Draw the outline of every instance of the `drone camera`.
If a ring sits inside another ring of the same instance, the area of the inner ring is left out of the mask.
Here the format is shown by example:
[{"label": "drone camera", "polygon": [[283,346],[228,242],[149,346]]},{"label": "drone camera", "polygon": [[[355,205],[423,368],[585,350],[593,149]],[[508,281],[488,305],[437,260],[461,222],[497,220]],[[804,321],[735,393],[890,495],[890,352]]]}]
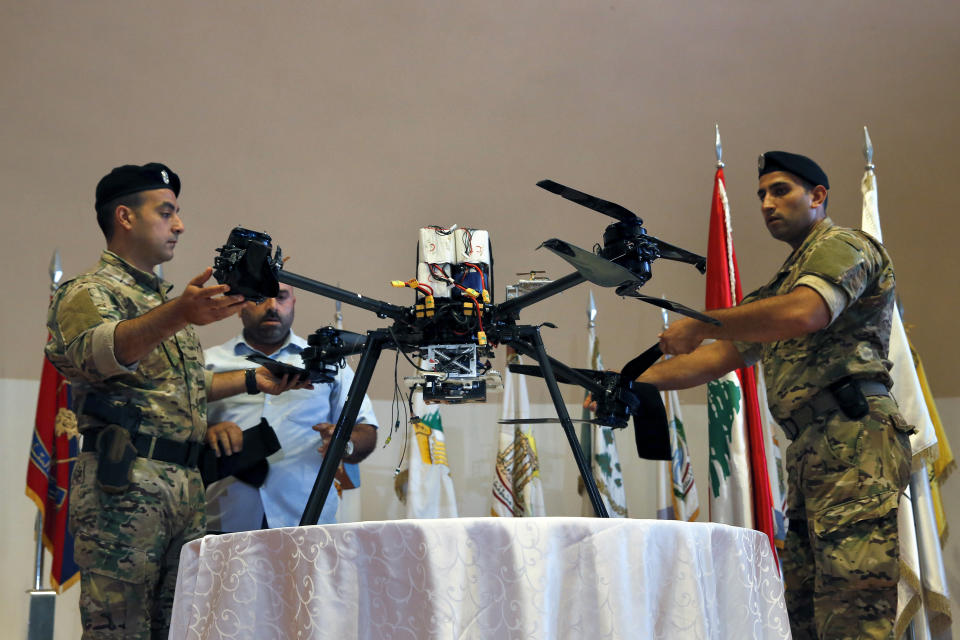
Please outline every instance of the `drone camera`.
[{"label": "drone camera", "polygon": [[218,254],[214,259],[214,276],[218,283],[230,285],[229,294],[241,294],[245,299],[258,303],[269,297],[275,297],[279,291],[277,273],[282,267],[281,250],[277,249],[275,255],[271,257],[271,239],[269,235],[236,226],[231,232],[225,245],[217,249]]},{"label": "drone camera", "polygon": [[365,345],[367,336],[327,326],[316,331],[307,338],[308,346],[300,353],[306,369],[313,375],[329,377],[331,382],[335,377],[338,370],[346,365],[346,356],[354,355],[361,352]]}]

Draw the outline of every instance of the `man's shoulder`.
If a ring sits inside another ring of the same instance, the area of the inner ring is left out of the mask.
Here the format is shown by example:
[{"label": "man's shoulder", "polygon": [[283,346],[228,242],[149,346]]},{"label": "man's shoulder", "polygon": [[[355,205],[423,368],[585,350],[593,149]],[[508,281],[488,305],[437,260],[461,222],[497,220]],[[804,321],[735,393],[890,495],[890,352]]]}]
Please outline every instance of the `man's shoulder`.
[{"label": "man's shoulder", "polygon": [[814,247],[819,248],[823,246],[835,245],[841,243],[860,251],[872,252],[883,251],[882,244],[876,239],[865,231],[836,225],[833,225],[826,229],[823,233],[814,243]]},{"label": "man's shoulder", "polygon": [[204,357],[207,369],[213,370],[222,369],[236,369],[235,363],[240,362],[246,362],[245,358],[237,353],[237,346],[241,340],[241,336],[236,336],[225,342],[212,347],[204,348]]}]

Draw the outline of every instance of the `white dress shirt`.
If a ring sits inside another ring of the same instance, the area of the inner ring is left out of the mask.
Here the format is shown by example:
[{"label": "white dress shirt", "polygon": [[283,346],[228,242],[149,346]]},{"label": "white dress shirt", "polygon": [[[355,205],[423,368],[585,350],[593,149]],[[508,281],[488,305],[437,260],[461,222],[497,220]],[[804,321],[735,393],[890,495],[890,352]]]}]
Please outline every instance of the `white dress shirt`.
[{"label": "white dress shirt", "polygon": [[[316,384],[313,390],[304,389],[288,391],[279,395],[259,394],[242,394],[208,404],[209,424],[232,420],[245,430],[257,424],[264,417],[275,430],[282,449],[268,458],[270,467],[264,484],[258,489],[231,476],[207,487],[207,527],[215,531],[244,531],[260,529],[264,515],[270,528],[298,526],[324,456],[316,450],[322,445],[322,436],[311,427],[320,422],[337,423],[354,376],[349,366],[337,372],[335,383]],[[223,344],[204,351],[206,368],[215,372],[245,369],[258,366],[246,359],[247,355],[259,353],[245,342],[242,334]],[[303,367],[300,353],[308,342],[291,332],[284,345],[269,357],[281,362]],[[334,523],[339,501],[335,489],[331,487],[319,520],[321,524]],[[370,400],[365,395],[356,422],[377,425]],[[355,485],[361,484],[357,465],[345,464],[345,469]]]}]

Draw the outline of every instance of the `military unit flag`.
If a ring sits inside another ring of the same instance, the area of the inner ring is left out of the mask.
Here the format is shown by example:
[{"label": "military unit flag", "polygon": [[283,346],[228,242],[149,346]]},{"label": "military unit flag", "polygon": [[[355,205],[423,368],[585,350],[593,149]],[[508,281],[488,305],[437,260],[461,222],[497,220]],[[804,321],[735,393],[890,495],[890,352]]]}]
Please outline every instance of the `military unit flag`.
[{"label": "military unit flag", "polygon": [[[589,460],[593,477],[609,517],[629,517],[623,477],[613,428],[584,422],[581,429],[580,442],[585,459]],[[588,346],[587,360],[589,369],[603,371],[603,366],[596,329],[596,319],[597,311],[591,290],[589,295],[587,312]],[[585,516],[595,516],[593,506],[580,478],[577,486],[582,498],[581,514]],[[582,417],[588,420],[591,416],[589,410],[584,409]]]},{"label": "military unit flag", "polygon": [[[491,516],[510,517],[541,516],[546,515],[536,444],[531,424],[500,424],[498,445],[492,489]],[[525,376],[512,373],[507,365],[504,372],[503,400],[501,418],[505,420],[530,419],[529,399]],[[521,362],[520,356],[514,353],[509,356],[508,364]]]},{"label": "military unit flag", "polygon": [[437,518],[458,517],[455,492],[447,459],[441,416],[437,405],[428,406],[424,403],[421,391],[415,391],[413,399],[413,413],[410,417],[411,432],[410,441],[409,466],[397,479],[397,493],[406,504],[406,518]]},{"label": "military unit flag", "polygon": [[48,360],[44,357],[34,428],[26,477],[26,495],[34,501],[42,519],[43,545],[52,555],[50,578],[52,588],[60,593],[78,580],[80,574],[73,555],[73,537],[68,528],[68,514],[70,478],[79,449],[79,439],[76,418],[70,408],[70,385]]},{"label": "military unit flag", "polygon": [[657,461],[660,468],[658,474],[658,502],[657,519],[670,519],[695,522],[699,514],[699,503],[680,407],[677,391],[662,392],[667,415],[672,457],[671,461]]},{"label": "military unit flag", "polygon": [[[951,623],[950,605],[929,478],[928,461],[939,456],[938,437],[914,361],[914,357],[899,313],[893,313],[888,357],[892,364],[893,388],[901,413],[907,422],[918,429],[910,436],[914,462],[909,490],[901,498],[898,513],[898,527],[900,532],[901,578],[898,587],[898,612],[894,631],[897,637],[905,631],[910,621],[918,614],[925,616],[922,626],[936,633],[949,627]],[[865,150],[867,165],[861,182],[862,204],[862,229],[882,243],[882,232],[879,215],[876,177],[872,160],[872,144],[865,126]]]}]

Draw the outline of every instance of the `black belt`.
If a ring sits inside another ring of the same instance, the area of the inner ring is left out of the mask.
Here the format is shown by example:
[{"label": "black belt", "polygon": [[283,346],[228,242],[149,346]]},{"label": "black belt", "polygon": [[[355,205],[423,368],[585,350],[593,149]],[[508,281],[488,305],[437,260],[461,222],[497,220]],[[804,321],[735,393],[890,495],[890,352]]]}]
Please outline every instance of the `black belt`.
[{"label": "black belt", "polygon": [[[794,411],[790,417],[778,421],[788,439],[793,440],[799,435],[801,431],[818,417],[832,411],[842,411],[840,404],[829,389],[822,389],[804,405]],[[864,396],[884,396],[889,394],[889,388],[882,382],[870,380],[859,380],[855,382]]]},{"label": "black belt", "polygon": [[[132,436],[132,444],[137,450],[140,457],[179,465],[191,469],[197,468],[201,453],[204,445],[200,442],[182,442],[160,437],[139,433]],[[82,452],[95,452],[97,448],[97,441],[100,430],[96,429],[84,433]]]}]

